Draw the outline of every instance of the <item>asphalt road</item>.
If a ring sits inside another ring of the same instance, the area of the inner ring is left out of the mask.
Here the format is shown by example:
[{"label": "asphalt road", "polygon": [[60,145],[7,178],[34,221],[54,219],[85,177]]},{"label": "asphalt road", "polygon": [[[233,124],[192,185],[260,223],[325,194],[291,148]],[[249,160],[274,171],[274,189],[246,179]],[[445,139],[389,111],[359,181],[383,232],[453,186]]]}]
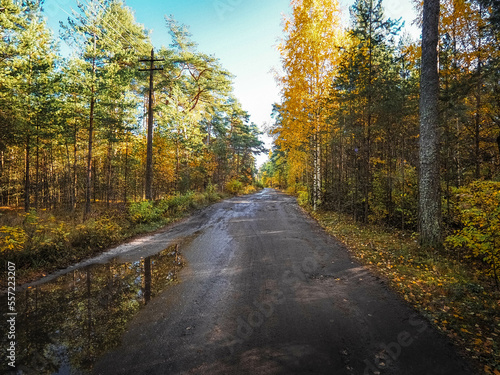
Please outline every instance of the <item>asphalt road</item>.
[{"label": "asphalt road", "polygon": [[338,374],[459,375],[473,373],[451,344],[393,292],[389,290],[385,283],[351,258],[346,249],[303,213],[293,198],[266,188],[258,194],[231,199],[212,206],[164,232],[129,245],[123,257],[152,254],[165,247],[166,242],[180,241],[180,251],[187,263],[179,276],[180,282],[152,300],[129,325],[119,347],[103,356],[95,366],[95,374]]}]

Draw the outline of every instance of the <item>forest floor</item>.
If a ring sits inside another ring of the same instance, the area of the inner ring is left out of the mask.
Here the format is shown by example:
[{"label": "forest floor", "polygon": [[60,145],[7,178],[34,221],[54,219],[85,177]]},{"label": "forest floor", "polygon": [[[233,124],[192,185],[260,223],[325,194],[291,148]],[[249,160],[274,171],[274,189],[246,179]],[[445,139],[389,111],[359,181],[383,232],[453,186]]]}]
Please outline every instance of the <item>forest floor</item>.
[{"label": "forest floor", "polygon": [[310,208],[304,207],[327,232],[340,240],[347,246],[354,257],[368,267],[373,272],[384,277],[392,288],[454,342],[465,350],[466,355],[479,363],[485,374],[500,375],[500,292],[496,287],[492,279],[486,279],[480,265],[467,260],[457,259],[455,254],[447,253],[429,253],[421,251],[417,243],[416,235],[409,232],[372,225],[364,225],[354,221],[351,216],[330,212],[313,212]]}]

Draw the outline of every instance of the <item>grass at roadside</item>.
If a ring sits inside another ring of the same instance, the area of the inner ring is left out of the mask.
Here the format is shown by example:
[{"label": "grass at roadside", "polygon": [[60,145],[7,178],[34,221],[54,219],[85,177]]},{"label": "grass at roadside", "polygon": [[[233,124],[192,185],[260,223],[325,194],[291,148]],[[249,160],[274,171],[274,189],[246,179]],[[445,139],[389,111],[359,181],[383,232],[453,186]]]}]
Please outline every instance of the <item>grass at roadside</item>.
[{"label": "grass at roadside", "polygon": [[418,247],[416,238],[410,233],[373,225],[364,225],[354,222],[350,216],[331,212],[313,212],[309,209],[310,213],[326,231],[345,243],[356,258],[386,278],[393,289],[431,321],[436,327],[450,338],[479,364],[484,374],[500,375],[500,293],[490,280],[484,278],[478,270],[479,266],[469,261],[460,261],[451,254],[424,253]]},{"label": "grass at roadside", "polygon": [[[92,215],[86,220],[82,220],[83,213],[52,212],[44,211],[25,213],[8,212],[0,215],[0,261],[5,265],[8,261],[16,263],[16,280],[19,285],[98,254],[110,247],[141,234],[152,232],[184,217],[195,210],[220,200],[226,196],[213,191],[202,193],[189,192],[183,195],[176,195],[154,202],[138,202],[110,205],[95,203]],[[5,280],[0,280],[0,290],[6,289]]]}]

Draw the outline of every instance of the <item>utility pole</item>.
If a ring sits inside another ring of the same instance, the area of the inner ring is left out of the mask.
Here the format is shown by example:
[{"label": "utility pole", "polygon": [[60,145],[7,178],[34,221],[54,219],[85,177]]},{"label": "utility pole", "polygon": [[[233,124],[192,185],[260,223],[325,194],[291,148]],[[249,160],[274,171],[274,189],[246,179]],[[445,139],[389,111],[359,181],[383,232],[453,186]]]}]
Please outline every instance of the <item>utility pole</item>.
[{"label": "utility pole", "polygon": [[151,53],[151,59],[138,60],[141,62],[150,62],[150,68],[146,69],[139,69],[139,71],[149,71],[150,73],[149,93],[148,114],[147,146],[147,157],[146,161],[145,182],[145,192],[146,200],[152,200],[153,198],[152,190],[153,170],[153,112],[152,108],[153,94],[153,74],[155,70],[163,70],[163,68],[154,68],[154,61],[164,61],[164,59],[154,59],[154,48],[152,48]]}]

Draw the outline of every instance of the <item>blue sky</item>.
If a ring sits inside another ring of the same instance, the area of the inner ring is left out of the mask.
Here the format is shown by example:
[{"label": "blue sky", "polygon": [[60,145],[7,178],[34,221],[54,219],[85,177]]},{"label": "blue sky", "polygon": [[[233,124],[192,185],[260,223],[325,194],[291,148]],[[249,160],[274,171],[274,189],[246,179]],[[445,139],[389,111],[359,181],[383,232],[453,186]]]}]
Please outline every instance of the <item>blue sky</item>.
[{"label": "blue sky", "polygon": [[[189,26],[194,41],[198,43],[200,51],[217,56],[224,67],[236,76],[234,83],[235,96],[239,99],[245,109],[251,116],[251,120],[260,126],[271,121],[272,104],[279,101],[279,90],[270,71],[274,67],[279,69],[280,61],[275,47],[278,39],[282,34],[282,14],[289,14],[289,0],[125,0],[125,3],[135,11],[136,20],[150,30],[153,43],[156,48],[170,45],[170,40],[164,19],[164,15],[172,15],[180,22]],[[59,21],[65,21],[72,9],[76,9],[76,0],[46,0],[44,7],[49,26],[57,33]],[[409,27],[415,16],[410,0],[385,0],[384,5],[387,15],[392,18],[403,17]],[[340,0],[345,12],[344,18],[348,23],[349,15],[347,8],[354,0]],[[418,30],[414,27],[409,31],[413,36],[418,37]],[[263,156],[258,159],[259,165],[265,160]]]}]

